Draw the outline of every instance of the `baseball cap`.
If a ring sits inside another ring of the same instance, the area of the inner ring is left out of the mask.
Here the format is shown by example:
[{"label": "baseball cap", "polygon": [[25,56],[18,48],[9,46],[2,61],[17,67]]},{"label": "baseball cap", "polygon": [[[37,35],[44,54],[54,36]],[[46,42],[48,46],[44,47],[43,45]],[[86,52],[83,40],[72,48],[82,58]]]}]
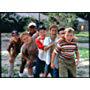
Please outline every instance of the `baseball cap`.
[{"label": "baseball cap", "polygon": [[36,24],[33,22],[32,22],[28,24],[28,28],[32,26],[36,27]]}]

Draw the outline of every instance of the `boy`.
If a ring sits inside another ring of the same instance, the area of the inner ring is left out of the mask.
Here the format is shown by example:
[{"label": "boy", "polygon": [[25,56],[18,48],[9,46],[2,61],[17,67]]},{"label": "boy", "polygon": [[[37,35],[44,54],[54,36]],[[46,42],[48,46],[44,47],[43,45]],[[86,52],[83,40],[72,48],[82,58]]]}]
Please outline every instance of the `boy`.
[{"label": "boy", "polygon": [[20,51],[21,46],[22,44],[18,33],[15,29],[13,32],[12,30],[12,35],[10,39],[10,43],[7,50],[8,51],[10,60],[9,61],[10,65],[9,69],[8,74],[9,77],[13,77],[14,73],[13,74],[14,64],[15,58],[16,58]]},{"label": "boy", "polygon": [[[74,29],[70,28],[66,28],[65,31],[65,33],[64,38],[63,38],[58,42],[56,47],[53,52],[52,55],[51,67],[54,68],[55,67],[54,62],[54,57],[58,54],[60,58],[61,62],[62,60],[61,64],[60,64],[62,69],[61,74],[62,77],[76,77],[76,65],[78,64],[79,60],[79,54],[78,47],[75,41],[74,43],[73,40],[75,40],[74,37],[75,39],[74,33]],[[77,60],[75,64],[74,53],[76,54],[76,58]]]},{"label": "boy", "polygon": [[33,36],[31,37],[35,40],[38,36],[38,32],[36,28],[36,24],[34,22],[30,22],[32,23],[29,23],[28,28],[28,32],[30,36]]},{"label": "boy", "polygon": [[[31,36],[26,32],[25,32],[23,33],[22,33],[20,37],[22,42],[25,44],[22,45],[21,52],[22,56],[23,60],[22,58],[22,63],[20,69],[20,73],[23,73],[23,70],[26,63],[27,63],[28,71],[28,75],[29,73],[28,77],[33,77],[33,69],[32,68],[36,59],[37,53],[37,47]],[[24,64],[24,65],[23,66],[23,64]]]},{"label": "boy", "polygon": [[[36,28],[36,24],[34,22],[30,22],[27,27],[28,28],[27,32],[30,36],[31,38],[31,35],[34,42],[35,42],[36,37],[37,39],[38,33],[38,32]],[[20,67],[20,71],[19,76],[22,77],[23,75],[24,68],[26,64],[26,59],[25,61],[23,57],[22,62],[22,63]]]},{"label": "boy", "polygon": [[63,37],[64,37],[65,32],[65,28],[63,27],[59,29],[58,32],[58,39],[62,38]]},{"label": "boy", "polygon": [[43,73],[44,73],[45,62],[45,58],[44,45],[43,45],[46,34],[46,28],[44,26],[40,26],[39,29],[39,35],[36,39],[35,41],[38,48],[38,57],[36,62],[36,66],[35,73],[34,77],[40,77],[40,73],[42,73],[42,77],[44,77]]},{"label": "boy", "polygon": [[45,61],[46,62],[45,66],[45,70],[44,74],[45,72],[45,77],[47,77],[49,73],[50,73],[52,77],[57,77],[55,78],[59,77],[58,66],[58,59],[56,56],[55,59],[54,65],[55,63],[55,68],[53,68],[53,71],[50,66],[51,60],[51,55],[53,50],[55,46],[57,34],[58,28],[56,25],[51,25],[50,28],[50,36],[45,38],[44,43],[44,49],[46,54]]}]

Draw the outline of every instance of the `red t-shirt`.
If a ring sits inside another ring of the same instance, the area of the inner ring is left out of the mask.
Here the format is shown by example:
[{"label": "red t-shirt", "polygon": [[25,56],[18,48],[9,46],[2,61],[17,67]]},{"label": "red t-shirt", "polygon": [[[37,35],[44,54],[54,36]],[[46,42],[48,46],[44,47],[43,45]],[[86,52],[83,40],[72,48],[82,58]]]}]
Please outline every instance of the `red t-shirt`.
[{"label": "red t-shirt", "polygon": [[38,38],[40,39],[36,38],[35,42],[38,48],[43,50],[44,48],[43,42],[44,42],[45,37],[42,37]]}]

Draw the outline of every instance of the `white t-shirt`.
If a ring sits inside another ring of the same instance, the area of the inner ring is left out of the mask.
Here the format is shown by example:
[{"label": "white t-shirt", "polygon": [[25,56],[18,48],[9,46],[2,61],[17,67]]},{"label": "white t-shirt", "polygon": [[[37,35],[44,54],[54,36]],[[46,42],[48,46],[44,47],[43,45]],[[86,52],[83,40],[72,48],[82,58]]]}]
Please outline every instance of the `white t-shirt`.
[{"label": "white t-shirt", "polygon": [[[45,61],[48,66],[50,63],[50,50],[49,48],[47,51],[45,51],[46,54]],[[51,38],[50,37],[46,37],[44,40],[44,46],[49,46],[52,42]],[[59,65],[58,58],[56,55],[54,62],[56,68],[58,68]],[[56,42],[58,40],[56,39],[54,42]]]},{"label": "white t-shirt", "polygon": [[45,61],[46,54],[44,50],[40,49],[38,49],[38,56],[41,61]]}]

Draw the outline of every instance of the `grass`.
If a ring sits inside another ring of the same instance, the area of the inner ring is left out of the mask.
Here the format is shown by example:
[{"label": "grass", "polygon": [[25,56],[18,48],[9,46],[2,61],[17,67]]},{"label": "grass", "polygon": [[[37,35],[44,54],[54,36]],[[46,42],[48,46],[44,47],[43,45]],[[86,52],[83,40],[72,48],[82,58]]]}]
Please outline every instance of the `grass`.
[{"label": "grass", "polygon": [[79,33],[74,35],[77,37],[78,37],[78,42],[83,43],[89,43],[89,32],[79,32]]},{"label": "grass", "polygon": [[79,48],[80,56],[80,58],[89,58],[89,49],[87,48]]},{"label": "grass", "polygon": [[89,32],[80,32],[77,34],[75,34],[75,36],[80,37],[87,37],[88,39],[89,35]]}]

